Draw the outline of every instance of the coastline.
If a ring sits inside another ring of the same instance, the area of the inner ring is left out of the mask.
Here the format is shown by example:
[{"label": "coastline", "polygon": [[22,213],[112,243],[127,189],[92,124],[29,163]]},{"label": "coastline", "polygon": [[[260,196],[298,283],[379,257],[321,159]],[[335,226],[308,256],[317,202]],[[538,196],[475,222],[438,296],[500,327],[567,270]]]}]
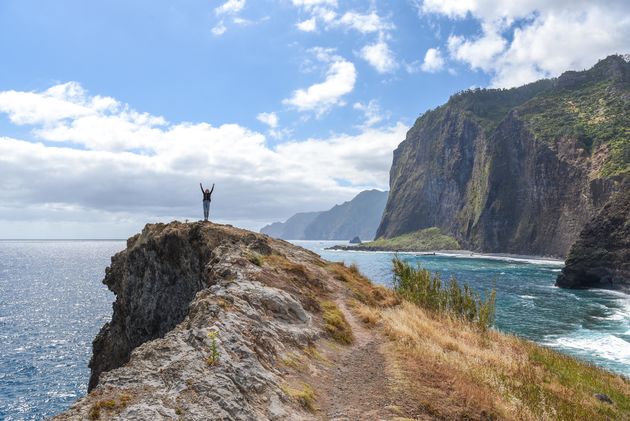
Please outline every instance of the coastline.
[{"label": "coastline", "polygon": [[564,266],[565,262],[561,259],[556,257],[546,256],[527,255],[503,253],[484,253],[467,250],[424,250],[420,251],[406,250],[393,250],[381,249],[359,248],[351,246],[336,245],[332,247],[327,247],[326,250],[333,251],[339,251],[355,253],[359,252],[372,253],[390,253],[421,256],[444,256],[460,258],[483,259],[487,259],[505,261],[511,261],[536,264],[547,264],[560,266]]}]

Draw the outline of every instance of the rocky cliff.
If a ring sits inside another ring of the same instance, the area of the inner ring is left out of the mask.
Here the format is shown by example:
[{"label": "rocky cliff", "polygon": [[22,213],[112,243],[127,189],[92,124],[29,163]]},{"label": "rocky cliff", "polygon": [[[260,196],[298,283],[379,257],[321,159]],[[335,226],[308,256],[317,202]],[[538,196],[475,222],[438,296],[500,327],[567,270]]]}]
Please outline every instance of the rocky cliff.
[{"label": "rocky cliff", "polygon": [[388,193],[377,190],[368,190],[360,193],[351,200],[335,206],[327,211],[296,214],[283,223],[277,222],[262,228],[260,232],[274,237],[292,240],[349,240],[357,236],[363,240],[370,240],[374,237],[386,203]]},{"label": "rocky cliff", "polygon": [[584,226],[619,188],[620,182],[630,171],[630,65],[621,56],[610,56],[587,71],[565,73],[558,78],[507,90],[474,90],[455,95],[444,105],[421,116],[395,151],[390,176],[390,195],[376,236],[388,238],[430,227],[437,227],[456,238],[462,247],[480,251],[541,255],[564,256]]},{"label": "rocky cliff", "polygon": [[630,294],[630,181],[623,187],[584,228],[575,244],[571,248],[565,265],[555,284],[560,287],[577,288],[603,288],[618,289]]},{"label": "rocky cliff", "polygon": [[[269,420],[314,419],[307,390],[297,379],[291,361],[310,355],[318,341],[324,341],[315,355],[325,351],[329,340],[347,344],[352,338],[347,322],[334,300],[349,289],[339,278],[351,275],[347,268],[321,260],[316,254],[282,241],[228,226],[209,223],[172,223],[166,224],[148,224],[140,234],[128,239],[126,250],[115,255],[103,281],[116,296],[111,321],[104,326],[94,341],[89,388],[91,392],[58,418],[63,420],[106,419]],[[381,291],[362,279],[359,287]],[[317,369],[320,374],[328,368],[323,366]]]}]

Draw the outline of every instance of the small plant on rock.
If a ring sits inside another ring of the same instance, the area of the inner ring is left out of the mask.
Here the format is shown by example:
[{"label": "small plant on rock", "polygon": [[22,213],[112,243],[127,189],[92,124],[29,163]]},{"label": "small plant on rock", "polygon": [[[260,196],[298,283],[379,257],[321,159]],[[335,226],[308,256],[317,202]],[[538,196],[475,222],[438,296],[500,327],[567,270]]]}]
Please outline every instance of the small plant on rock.
[{"label": "small plant on rock", "polygon": [[210,355],[207,359],[207,363],[212,366],[217,364],[220,356],[217,345],[217,339],[219,332],[215,330],[212,331],[207,334],[211,341],[210,348]]}]

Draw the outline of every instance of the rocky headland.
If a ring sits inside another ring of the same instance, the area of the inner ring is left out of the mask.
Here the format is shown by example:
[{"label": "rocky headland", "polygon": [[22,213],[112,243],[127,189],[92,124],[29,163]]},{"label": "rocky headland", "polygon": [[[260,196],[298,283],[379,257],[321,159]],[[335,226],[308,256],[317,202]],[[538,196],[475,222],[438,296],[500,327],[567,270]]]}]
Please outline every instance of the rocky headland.
[{"label": "rocky headland", "polygon": [[115,293],[112,318],[94,340],[89,394],[54,419],[63,420],[278,420],[457,419],[478,420],[501,419],[541,419],[552,413],[554,419],[622,419],[630,413],[630,384],[627,380],[529,342],[452,317],[443,317],[408,301],[390,289],[372,284],[354,267],[328,262],[311,252],[281,240],[224,225],[174,222],[167,224],[148,224],[141,233],[129,239],[125,250],[115,255],[103,281]]}]

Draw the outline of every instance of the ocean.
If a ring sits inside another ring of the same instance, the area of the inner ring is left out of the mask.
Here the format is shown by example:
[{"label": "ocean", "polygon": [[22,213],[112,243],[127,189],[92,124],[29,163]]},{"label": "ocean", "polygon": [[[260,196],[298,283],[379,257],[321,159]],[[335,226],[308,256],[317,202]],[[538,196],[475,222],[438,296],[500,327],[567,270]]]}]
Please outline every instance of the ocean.
[{"label": "ocean", "polygon": [[[86,393],[89,370],[87,366],[91,355],[91,342],[103,324],[109,320],[114,297],[101,282],[111,256],[125,247],[125,241],[0,241],[0,420],[38,420],[61,412]],[[496,328],[504,332],[516,334],[621,374],[630,377],[630,296],[618,292],[601,290],[564,290],[552,286],[562,266],[561,262],[533,259],[517,259],[463,254],[429,256],[407,253],[399,257],[441,274],[444,280],[453,275],[481,291],[497,290]],[[329,260],[356,263],[362,272],[376,282],[391,286],[391,253],[329,251],[324,248],[340,242],[296,241],[298,245],[311,249]]]}]

